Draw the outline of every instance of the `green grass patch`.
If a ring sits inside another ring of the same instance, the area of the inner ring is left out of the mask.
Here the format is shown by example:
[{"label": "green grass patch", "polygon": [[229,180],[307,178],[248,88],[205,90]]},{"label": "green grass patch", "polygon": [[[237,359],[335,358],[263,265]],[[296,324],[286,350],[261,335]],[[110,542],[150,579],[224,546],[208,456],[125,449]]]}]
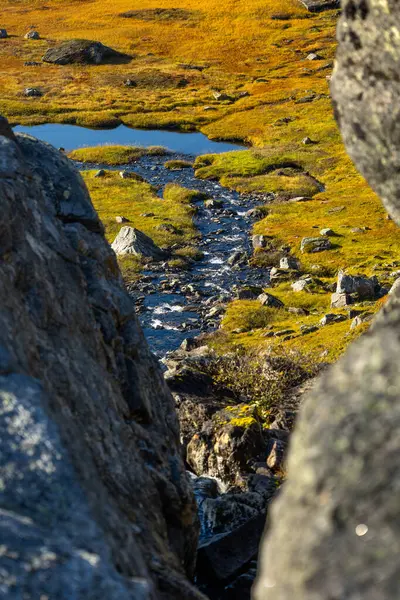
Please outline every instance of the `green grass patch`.
[{"label": "green grass patch", "polygon": [[144,156],[162,156],[167,154],[167,150],[161,147],[151,147],[147,148],[131,146],[107,145],[103,146],[89,147],[76,149],[69,153],[69,158],[75,161],[86,163],[102,164],[112,166],[125,165],[134,163],[140,158]]}]

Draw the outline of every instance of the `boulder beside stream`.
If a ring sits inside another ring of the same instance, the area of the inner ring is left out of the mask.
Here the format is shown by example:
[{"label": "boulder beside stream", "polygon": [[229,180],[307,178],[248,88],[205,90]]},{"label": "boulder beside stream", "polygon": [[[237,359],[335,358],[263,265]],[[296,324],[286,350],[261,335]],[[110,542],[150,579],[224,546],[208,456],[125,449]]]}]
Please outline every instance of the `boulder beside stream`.
[{"label": "boulder beside stream", "polygon": [[167,257],[166,253],[155,244],[151,238],[134,227],[125,226],[122,227],[111,246],[117,256],[125,255],[129,254],[153,259],[154,260],[161,260]]}]

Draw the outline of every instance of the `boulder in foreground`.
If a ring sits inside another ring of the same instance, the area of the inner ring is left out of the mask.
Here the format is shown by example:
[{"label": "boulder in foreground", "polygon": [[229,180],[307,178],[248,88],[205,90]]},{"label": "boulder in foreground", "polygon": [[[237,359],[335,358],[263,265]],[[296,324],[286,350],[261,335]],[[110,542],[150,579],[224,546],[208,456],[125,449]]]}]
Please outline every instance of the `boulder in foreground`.
[{"label": "boulder in foreground", "polygon": [[29,136],[13,135],[5,120],[0,119],[0,435],[0,539],[4,552],[0,552],[0,586],[2,598],[49,598],[83,600],[199,600],[204,597],[186,579],[193,574],[198,528],[192,489],[180,455],[179,427],[172,399],[136,319],[135,307],[124,286],[115,256],[104,237],[103,230],[80,174],[66,157],[52,147]]},{"label": "boulder in foreground", "polygon": [[42,59],[45,62],[61,65],[74,64],[92,64],[96,65],[104,63],[123,62],[129,61],[130,57],[96,41],[76,39],[63,42],[52,48],[48,49]]}]

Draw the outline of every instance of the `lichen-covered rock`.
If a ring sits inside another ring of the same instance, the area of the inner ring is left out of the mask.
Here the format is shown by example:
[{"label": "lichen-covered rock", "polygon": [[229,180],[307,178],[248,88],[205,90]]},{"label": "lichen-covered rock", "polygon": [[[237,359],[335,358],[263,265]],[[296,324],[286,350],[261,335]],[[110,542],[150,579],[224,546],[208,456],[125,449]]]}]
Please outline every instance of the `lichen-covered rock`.
[{"label": "lichen-covered rock", "polygon": [[65,41],[47,50],[42,59],[45,62],[63,65],[76,63],[81,64],[95,64],[119,62],[130,60],[130,57],[96,41],[77,39]]},{"label": "lichen-covered rock", "polygon": [[180,454],[178,424],[171,397],[136,320],[134,305],[124,287],[115,256],[104,238],[102,228],[80,175],[66,158],[51,147],[26,136],[13,136],[1,118],[0,154],[0,426],[0,537],[3,550],[0,554],[1,592],[4,597],[75,599],[170,600],[180,597],[192,600],[202,597],[187,581],[194,568],[197,530],[193,496]]},{"label": "lichen-covered rock", "polygon": [[[272,521],[263,544],[261,568],[254,595],[255,600],[324,600],[331,599],[398,600],[400,588],[400,547],[398,499],[400,436],[400,371],[397,363],[400,350],[400,289],[396,288],[367,333],[349,348],[345,356],[323,376],[303,405],[292,440],[288,463],[288,477],[284,490],[272,510]],[[400,161],[399,117],[400,85],[398,70],[400,59],[400,7],[397,3],[359,0],[345,0],[338,30],[339,49],[332,87],[337,116],[346,145],[357,166],[378,193],[394,220],[400,222],[400,181],[398,176]]]}]

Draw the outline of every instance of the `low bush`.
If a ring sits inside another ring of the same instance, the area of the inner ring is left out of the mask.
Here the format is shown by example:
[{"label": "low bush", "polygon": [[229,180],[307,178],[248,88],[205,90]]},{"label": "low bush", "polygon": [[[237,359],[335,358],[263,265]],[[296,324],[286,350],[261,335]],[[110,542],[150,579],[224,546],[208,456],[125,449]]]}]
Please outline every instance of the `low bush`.
[{"label": "low bush", "polygon": [[215,355],[205,364],[204,369],[216,382],[230,390],[245,403],[257,406],[264,418],[280,409],[290,409],[294,408],[291,398],[290,390],[316,375],[321,365],[310,355],[303,354],[295,350],[270,349],[263,352],[255,349],[251,352],[239,348],[234,352],[224,355]]}]

